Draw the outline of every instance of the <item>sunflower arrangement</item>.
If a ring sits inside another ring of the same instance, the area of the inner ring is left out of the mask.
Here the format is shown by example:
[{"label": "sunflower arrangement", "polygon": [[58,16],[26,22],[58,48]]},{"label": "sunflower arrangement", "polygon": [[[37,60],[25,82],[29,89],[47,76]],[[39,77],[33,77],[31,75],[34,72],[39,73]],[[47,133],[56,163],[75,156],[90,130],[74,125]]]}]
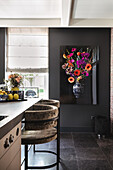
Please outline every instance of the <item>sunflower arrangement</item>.
[{"label": "sunflower arrangement", "polygon": [[71,50],[66,49],[66,51],[63,55],[64,60],[65,58],[65,62],[62,66],[62,70],[63,68],[68,76],[69,75],[68,81],[70,82],[68,83],[74,83],[76,81],[78,82],[83,79],[89,76],[92,69],[92,62],[91,49],[87,48],[85,52],[82,48],[79,49],[75,48],[71,48]]}]

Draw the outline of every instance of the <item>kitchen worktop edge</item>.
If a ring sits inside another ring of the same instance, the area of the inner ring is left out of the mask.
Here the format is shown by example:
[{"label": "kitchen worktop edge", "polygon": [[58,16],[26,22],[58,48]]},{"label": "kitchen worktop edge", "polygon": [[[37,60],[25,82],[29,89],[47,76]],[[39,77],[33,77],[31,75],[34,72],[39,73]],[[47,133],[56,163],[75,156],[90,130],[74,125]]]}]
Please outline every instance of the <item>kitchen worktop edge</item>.
[{"label": "kitchen worktop edge", "polygon": [[6,118],[1,121],[0,122],[0,139],[4,136],[23,119],[24,115],[24,111],[25,111],[30,108],[30,107],[42,99],[40,98],[31,98],[33,99],[29,98],[31,99],[26,100],[28,101],[14,102],[0,103],[0,116],[7,116]]}]

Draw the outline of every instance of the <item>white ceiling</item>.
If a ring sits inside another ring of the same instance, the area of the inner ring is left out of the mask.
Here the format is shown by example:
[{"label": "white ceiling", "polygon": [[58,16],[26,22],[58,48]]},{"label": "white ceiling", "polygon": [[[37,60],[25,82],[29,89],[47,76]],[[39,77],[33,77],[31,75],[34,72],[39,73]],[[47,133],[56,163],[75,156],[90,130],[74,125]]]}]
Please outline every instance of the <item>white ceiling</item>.
[{"label": "white ceiling", "polygon": [[63,26],[69,27],[67,26],[74,27],[113,27],[113,0],[0,0],[0,27],[8,27],[23,26],[27,26],[48,27],[65,27]]},{"label": "white ceiling", "polygon": [[61,16],[61,0],[0,0],[0,18],[60,18]]},{"label": "white ceiling", "polygon": [[100,18],[104,19],[108,18],[106,19],[113,19],[113,0],[75,0],[74,4],[73,17],[74,19],[79,18],[79,19],[84,18],[89,19],[87,18],[94,19],[92,18],[100,19]]}]

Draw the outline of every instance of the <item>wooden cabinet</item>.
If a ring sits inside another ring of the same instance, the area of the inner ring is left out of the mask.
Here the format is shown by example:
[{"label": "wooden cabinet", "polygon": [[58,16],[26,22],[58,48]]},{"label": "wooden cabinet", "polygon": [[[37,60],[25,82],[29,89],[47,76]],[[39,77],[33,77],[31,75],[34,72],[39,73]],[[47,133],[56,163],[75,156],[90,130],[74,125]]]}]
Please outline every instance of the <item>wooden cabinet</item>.
[{"label": "wooden cabinet", "polygon": [[11,163],[8,167],[7,170],[20,170],[21,168],[20,161],[21,163],[21,150],[19,150],[19,151],[16,155],[12,162]]},{"label": "wooden cabinet", "polygon": [[0,140],[0,169],[3,170],[20,170],[21,168],[21,123],[20,123],[17,125],[9,132]]}]

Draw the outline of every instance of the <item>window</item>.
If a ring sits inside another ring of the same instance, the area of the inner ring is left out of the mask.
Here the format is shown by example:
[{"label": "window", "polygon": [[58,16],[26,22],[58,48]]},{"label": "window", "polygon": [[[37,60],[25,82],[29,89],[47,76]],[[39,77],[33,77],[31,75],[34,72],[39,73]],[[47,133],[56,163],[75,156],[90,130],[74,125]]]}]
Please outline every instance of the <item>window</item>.
[{"label": "window", "polygon": [[32,87],[32,89],[36,87],[38,91],[38,95],[44,98],[48,98],[48,29],[46,28],[8,28],[8,33],[7,48],[8,46],[7,54],[6,73],[6,77],[10,74],[11,70],[13,72],[20,73],[23,75],[24,79],[24,87],[22,88],[26,89]]}]

